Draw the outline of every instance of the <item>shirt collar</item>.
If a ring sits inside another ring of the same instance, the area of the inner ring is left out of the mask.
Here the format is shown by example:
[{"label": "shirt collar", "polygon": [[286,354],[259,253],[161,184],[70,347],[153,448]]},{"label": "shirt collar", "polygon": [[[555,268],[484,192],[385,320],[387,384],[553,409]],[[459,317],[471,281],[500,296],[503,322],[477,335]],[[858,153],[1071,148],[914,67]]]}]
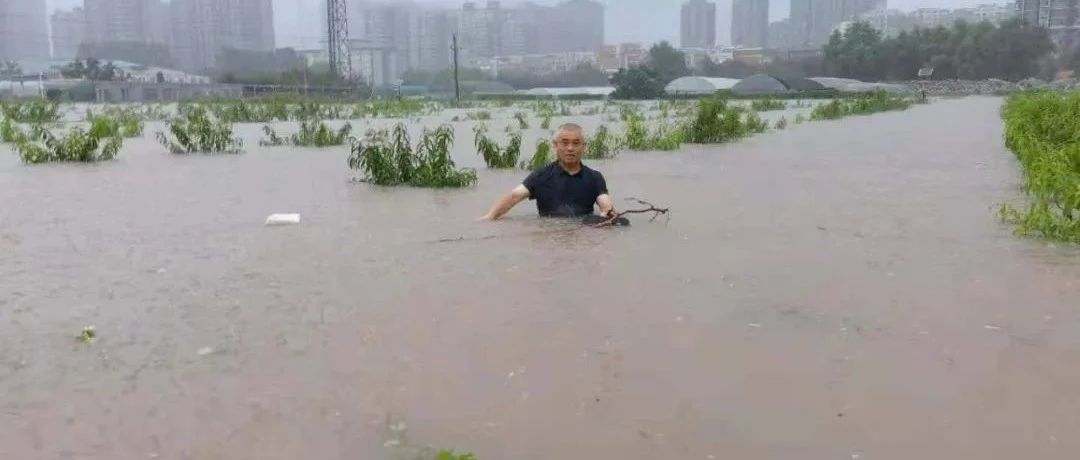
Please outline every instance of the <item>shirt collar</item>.
[{"label": "shirt collar", "polygon": [[581,176],[584,172],[588,169],[584,163],[581,163],[581,166],[579,170],[576,174],[571,174],[558,163],[556,160],[553,165],[558,171],[560,174],[571,177]]}]

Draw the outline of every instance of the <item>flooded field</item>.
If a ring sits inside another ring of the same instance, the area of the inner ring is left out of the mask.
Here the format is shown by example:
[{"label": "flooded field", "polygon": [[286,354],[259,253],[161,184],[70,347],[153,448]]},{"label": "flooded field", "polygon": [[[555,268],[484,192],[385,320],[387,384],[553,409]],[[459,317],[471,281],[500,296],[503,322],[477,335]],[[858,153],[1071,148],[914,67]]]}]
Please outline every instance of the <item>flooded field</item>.
[{"label": "flooded field", "polygon": [[[235,156],[172,156],[152,140],[161,124],[148,124],[144,138],[127,141],[117,161],[92,165],[25,166],[3,146],[0,157],[0,459],[413,459],[427,446],[474,452],[479,459],[762,459],[1069,458],[1080,447],[1080,250],[1015,237],[994,215],[999,203],[1018,199],[1019,170],[1001,141],[1000,98],[967,98],[865,117],[803,124],[726,145],[692,146],[671,153],[635,152],[590,164],[604,172],[616,200],[633,196],[673,208],[670,222],[636,219],[632,228],[600,230],[536,218],[532,203],[522,203],[504,222],[477,222],[495,198],[522,180],[524,172],[481,170],[477,188],[448,191],[376,187],[351,181],[342,149],[257,148],[261,125],[239,125],[248,153]],[[459,166],[482,166],[472,149],[471,123],[456,123]],[[265,227],[262,220],[276,211],[303,214],[298,226]],[[72,339],[85,326],[94,324],[99,338],[90,345]],[[533,129],[525,155],[546,130]],[[582,121],[590,129],[603,121],[597,116]],[[513,119],[489,123],[496,132]]]}]

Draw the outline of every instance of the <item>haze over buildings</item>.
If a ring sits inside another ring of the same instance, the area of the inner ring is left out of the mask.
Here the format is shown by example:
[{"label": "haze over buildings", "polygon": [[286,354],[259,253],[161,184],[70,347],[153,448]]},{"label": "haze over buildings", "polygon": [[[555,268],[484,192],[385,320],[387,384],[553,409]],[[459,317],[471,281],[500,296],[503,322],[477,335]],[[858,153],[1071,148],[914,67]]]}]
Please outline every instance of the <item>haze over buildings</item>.
[{"label": "haze over buildings", "polygon": [[[959,19],[1000,21],[1020,11],[1029,20],[1053,27],[1075,27],[1078,14],[1073,0],[1022,0],[1015,7],[991,0],[736,0],[534,0],[530,1],[446,0],[347,0],[355,68],[373,82],[390,82],[411,69],[437,72],[450,63],[450,36],[457,32],[463,63],[495,73],[509,69],[556,68],[569,68],[584,63],[605,68],[638,61],[637,51],[660,39],[685,48],[704,49],[730,45],[779,49],[819,49],[833,30],[854,19],[865,20],[889,34],[918,25],[931,26]],[[72,58],[83,44],[140,43],[166,48],[175,68],[206,73],[218,67],[222,50],[268,51],[285,46],[317,53],[325,47],[325,0],[48,0],[0,0],[0,37],[18,37],[0,41],[0,59]]]},{"label": "haze over buildings", "polygon": [[45,0],[0,0],[0,60],[14,60],[39,58],[49,55],[49,37],[48,32]]}]

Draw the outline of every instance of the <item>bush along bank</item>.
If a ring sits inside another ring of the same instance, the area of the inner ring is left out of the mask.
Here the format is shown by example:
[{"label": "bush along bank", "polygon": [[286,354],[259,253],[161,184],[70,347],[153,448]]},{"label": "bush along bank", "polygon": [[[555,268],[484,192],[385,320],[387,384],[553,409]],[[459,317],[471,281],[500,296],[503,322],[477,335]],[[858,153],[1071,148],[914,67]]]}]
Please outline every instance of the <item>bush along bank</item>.
[{"label": "bush along bank", "polygon": [[1015,153],[1021,164],[1025,177],[1023,188],[1029,198],[1025,209],[1020,209],[1007,205],[1001,206],[1001,215],[1004,220],[1016,225],[1017,234],[1080,243],[1080,90],[1069,93],[1039,91],[1014,95],[1009,98],[1002,110],[1005,127],[1005,142],[1007,147]]}]

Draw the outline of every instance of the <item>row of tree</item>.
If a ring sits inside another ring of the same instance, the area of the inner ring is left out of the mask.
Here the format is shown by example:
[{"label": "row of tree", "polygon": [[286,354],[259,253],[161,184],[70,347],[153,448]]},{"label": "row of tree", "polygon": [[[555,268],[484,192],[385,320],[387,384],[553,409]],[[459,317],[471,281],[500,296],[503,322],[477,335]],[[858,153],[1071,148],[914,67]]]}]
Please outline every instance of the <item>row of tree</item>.
[{"label": "row of tree", "polygon": [[894,37],[883,37],[881,32],[864,22],[855,22],[843,32],[834,32],[824,50],[824,69],[831,75],[870,81],[883,80],[908,80],[917,78],[920,68],[933,68],[931,79],[978,79],[997,78],[1014,81],[1038,75],[1040,71],[1040,63],[1055,49],[1046,28],[1027,24],[1019,20],[1010,20],[997,25],[986,22],[974,24],[958,21],[951,27],[941,27],[904,31]]}]

